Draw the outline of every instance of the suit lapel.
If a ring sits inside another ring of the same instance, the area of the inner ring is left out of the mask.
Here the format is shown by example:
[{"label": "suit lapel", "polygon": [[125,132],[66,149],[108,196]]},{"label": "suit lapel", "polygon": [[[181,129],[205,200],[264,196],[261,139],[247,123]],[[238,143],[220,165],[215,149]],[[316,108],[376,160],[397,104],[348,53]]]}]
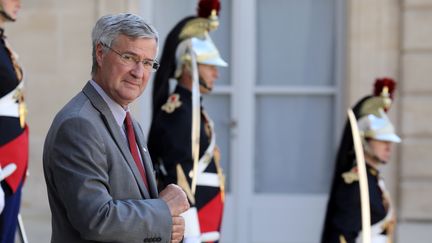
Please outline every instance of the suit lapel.
[{"label": "suit lapel", "polygon": [[83,92],[88,98],[93,105],[101,114],[107,128],[120,150],[123,156],[127,162],[134,175],[135,179],[138,184],[143,197],[146,198],[150,198],[149,193],[146,188],[143,181],[140,173],[137,167],[125,140],[119,128],[111,111],[106,103],[103,99],[97,92],[93,86],[88,82],[84,88],[83,87]]}]

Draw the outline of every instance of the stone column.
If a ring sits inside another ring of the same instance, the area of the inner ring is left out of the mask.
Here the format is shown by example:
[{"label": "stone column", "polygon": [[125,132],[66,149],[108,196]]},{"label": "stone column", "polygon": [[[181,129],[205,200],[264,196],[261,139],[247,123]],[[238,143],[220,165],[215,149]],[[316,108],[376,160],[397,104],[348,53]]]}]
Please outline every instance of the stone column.
[{"label": "stone column", "polygon": [[403,142],[401,146],[400,157],[400,197],[399,236],[400,242],[429,242],[432,225],[432,165],[431,161],[432,155],[432,82],[431,78],[432,70],[432,0],[404,0],[401,14],[403,23],[402,28],[401,65],[402,75],[400,117]]},{"label": "stone column", "polygon": [[[399,22],[400,9],[400,5],[399,1],[393,0],[349,0],[347,6],[347,29],[346,82],[344,83],[345,97],[345,107],[353,106],[361,97],[372,93],[374,81],[378,77],[391,77],[400,83],[399,76],[399,46],[400,26]],[[393,200],[397,202],[398,174],[398,160],[397,152],[394,152],[390,164],[383,167],[386,184],[392,195]],[[397,93],[396,98],[396,103],[390,111],[390,117],[397,128],[399,128],[397,119],[399,96]]]}]

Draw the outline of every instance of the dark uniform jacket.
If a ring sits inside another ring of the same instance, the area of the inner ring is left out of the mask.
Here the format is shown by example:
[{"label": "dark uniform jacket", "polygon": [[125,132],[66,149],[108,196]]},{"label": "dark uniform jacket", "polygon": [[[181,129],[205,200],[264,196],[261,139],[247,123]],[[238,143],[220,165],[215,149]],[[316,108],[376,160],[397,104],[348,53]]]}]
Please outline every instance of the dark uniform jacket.
[{"label": "dark uniform jacket", "polygon": [[9,176],[0,183],[5,195],[5,206],[0,216],[0,242],[14,242],[17,224],[17,217],[20,207],[22,186],[24,182],[28,164],[28,130],[25,124],[25,110],[23,91],[22,74],[21,70],[16,61],[16,56],[9,47],[3,34],[3,29],[0,28],[0,166],[3,168],[12,163],[16,165],[16,170]]},{"label": "dark uniform jacket", "polygon": [[[360,233],[362,226],[360,191],[357,167],[354,167],[353,169],[344,173],[340,177],[336,179],[333,192],[330,197],[325,228],[323,235],[322,243],[355,242]],[[368,165],[367,166],[367,171],[371,217],[371,225],[373,225],[384,220],[389,210],[389,203],[385,197],[379,183],[379,172],[375,169]],[[385,235],[387,233],[384,228],[379,234]]]},{"label": "dark uniform jacket", "polygon": [[[158,172],[158,179],[159,183],[162,188],[171,183],[177,183],[177,178],[176,165],[180,164],[186,176],[189,185],[191,185],[191,178],[189,174],[193,167],[193,163],[191,145],[192,107],[192,100],[190,91],[178,85],[173,93],[169,97],[166,105],[172,105],[171,109],[162,109],[157,113],[153,120],[149,136],[148,146],[154,165]],[[195,198],[200,224],[201,232],[214,231],[219,231],[222,218],[222,210],[223,206],[221,198],[221,191],[220,187],[203,186],[197,183]],[[201,112],[200,145],[200,150],[199,154],[201,158],[208,147],[210,143],[211,134],[208,128],[208,122]],[[208,166],[204,171],[205,172],[217,174],[217,167],[215,163],[215,156],[213,156]]]},{"label": "dark uniform jacket", "polygon": [[11,110],[16,112],[18,115],[18,103],[23,101],[21,90],[18,86],[20,85],[22,76],[20,67],[16,64],[16,60],[12,57],[13,55],[12,51],[7,47],[3,33],[3,29],[0,29],[0,116],[0,164],[2,168],[13,162],[17,165],[17,170],[2,182],[6,195],[15,192],[24,179],[27,168],[28,158],[28,131],[27,126],[21,127],[19,116],[11,115]]}]

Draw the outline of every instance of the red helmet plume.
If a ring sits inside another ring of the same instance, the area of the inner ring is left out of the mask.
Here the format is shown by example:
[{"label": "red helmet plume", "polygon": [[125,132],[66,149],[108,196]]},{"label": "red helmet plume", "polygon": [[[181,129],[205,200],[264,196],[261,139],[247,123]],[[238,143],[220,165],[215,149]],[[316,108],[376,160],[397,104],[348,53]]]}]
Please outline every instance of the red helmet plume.
[{"label": "red helmet plume", "polygon": [[219,0],[200,0],[197,10],[198,14],[198,16],[203,18],[207,18],[211,15],[212,11],[212,10],[216,10],[216,14],[219,15],[219,10],[220,12],[221,5]]},{"label": "red helmet plume", "polygon": [[393,99],[394,93],[396,86],[396,82],[391,78],[385,77],[383,78],[377,78],[374,85],[374,96],[378,96],[381,95],[385,87],[387,87],[389,96],[392,100]]}]

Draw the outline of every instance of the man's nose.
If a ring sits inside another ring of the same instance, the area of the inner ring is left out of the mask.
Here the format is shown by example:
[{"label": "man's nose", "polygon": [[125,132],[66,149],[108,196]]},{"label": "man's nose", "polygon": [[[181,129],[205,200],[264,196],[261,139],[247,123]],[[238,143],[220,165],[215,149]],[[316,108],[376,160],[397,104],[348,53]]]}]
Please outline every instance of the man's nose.
[{"label": "man's nose", "polygon": [[132,69],[130,72],[133,77],[136,78],[142,79],[144,76],[146,71],[144,67],[144,64],[142,62],[138,62]]}]

